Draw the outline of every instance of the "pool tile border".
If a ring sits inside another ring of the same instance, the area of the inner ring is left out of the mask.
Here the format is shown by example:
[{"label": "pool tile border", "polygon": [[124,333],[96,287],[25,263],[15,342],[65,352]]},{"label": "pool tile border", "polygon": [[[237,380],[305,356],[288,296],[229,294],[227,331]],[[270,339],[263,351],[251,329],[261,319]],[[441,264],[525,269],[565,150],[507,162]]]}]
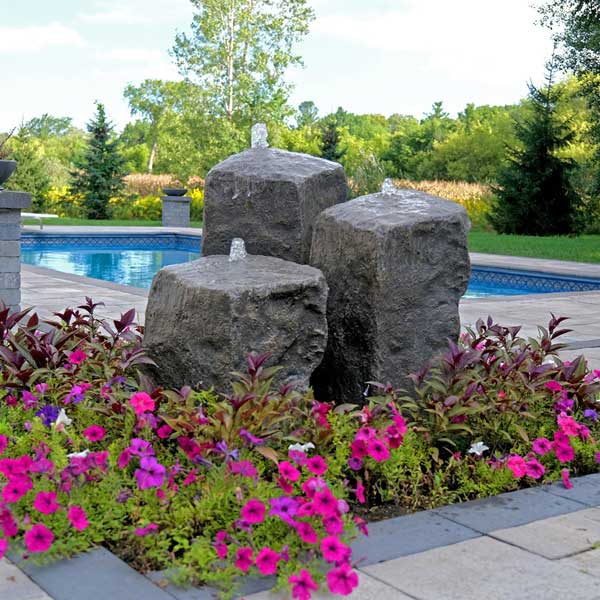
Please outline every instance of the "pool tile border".
[{"label": "pool tile border", "polygon": [[[357,558],[366,554],[367,559],[359,564],[359,568],[484,536],[498,530],[526,524],[555,515],[572,513],[600,505],[600,473],[572,479],[574,487],[568,491],[558,483],[502,494],[494,497],[457,504],[372,523],[369,537],[360,539],[353,545]],[[104,600],[109,597],[113,600],[208,600],[214,598],[215,589],[208,587],[182,589],[170,584],[162,587],[157,584],[164,581],[165,572],[153,572],[142,576],[104,548],[98,548],[74,558],[42,567],[38,567],[26,561],[12,560],[45,591],[56,600]],[[248,577],[244,581],[241,593],[248,594],[269,590],[275,581]]]}]

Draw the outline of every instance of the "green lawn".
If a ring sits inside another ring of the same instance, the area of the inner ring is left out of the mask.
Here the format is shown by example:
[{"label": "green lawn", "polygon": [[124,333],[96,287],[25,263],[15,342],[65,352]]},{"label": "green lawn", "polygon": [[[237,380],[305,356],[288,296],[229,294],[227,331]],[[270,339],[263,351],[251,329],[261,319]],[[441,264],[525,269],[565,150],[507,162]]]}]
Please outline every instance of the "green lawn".
[{"label": "green lawn", "polygon": [[502,235],[491,232],[475,230],[469,234],[469,248],[473,252],[529,257],[593,263],[600,263],[600,235],[584,235],[577,237],[565,237],[561,236],[549,237]]},{"label": "green lawn", "polygon": [[[44,226],[48,225],[65,226],[77,225],[82,226],[132,226],[157,227],[162,225],[161,221],[126,220],[92,220],[73,218],[55,218],[51,219],[43,219]],[[24,222],[27,225],[39,225],[39,221],[32,219],[25,219]],[[203,222],[197,221],[191,221],[191,227],[201,227]]]}]

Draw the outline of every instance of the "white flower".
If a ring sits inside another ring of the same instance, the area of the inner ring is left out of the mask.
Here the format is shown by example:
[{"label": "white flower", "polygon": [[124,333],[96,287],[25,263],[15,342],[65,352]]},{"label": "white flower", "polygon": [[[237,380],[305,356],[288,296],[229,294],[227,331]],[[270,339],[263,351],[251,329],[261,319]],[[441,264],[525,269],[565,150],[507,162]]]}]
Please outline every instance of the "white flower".
[{"label": "white flower", "polygon": [[482,455],[484,451],[489,450],[489,447],[482,442],[480,441],[478,442],[473,443],[468,451],[468,453],[475,454],[478,456]]},{"label": "white flower", "polygon": [[71,425],[72,421],[66,414],[66,413],[65,409],[61,409],[57,418],[55,422],[55,426],[58,430],[62,426],[67,426]]},{"label": "white flower", "polygon": [[307,451],[311,449],[315,449],[315,445],[311,442],[309,442],[305,444],[295,443],[296,444],[291,444],[288,448],[289,451],[297,451],[306,453]]},{"label": "white flower", "polygon": [[80,452],[67,454],[68,459],[69,458],[85,458],[90,452],[89,448]]}]

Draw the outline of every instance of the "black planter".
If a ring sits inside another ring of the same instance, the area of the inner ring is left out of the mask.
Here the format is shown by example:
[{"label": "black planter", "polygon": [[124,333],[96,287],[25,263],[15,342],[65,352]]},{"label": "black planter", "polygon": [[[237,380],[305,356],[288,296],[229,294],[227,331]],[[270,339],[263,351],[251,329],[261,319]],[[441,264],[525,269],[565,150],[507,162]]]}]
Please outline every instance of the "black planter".
[{"label": "black planter", "polygon": [[187,189],[177,188],[164,188],[163,191],[166,195],[167,196],[178,197],[186,195]]},{"label": "black planter", "polygon": [[9,179],[9,178],[15,170],[17,166],[17,162],[12,160],[0,160],[0,189],[2,189],[2,184]]}]

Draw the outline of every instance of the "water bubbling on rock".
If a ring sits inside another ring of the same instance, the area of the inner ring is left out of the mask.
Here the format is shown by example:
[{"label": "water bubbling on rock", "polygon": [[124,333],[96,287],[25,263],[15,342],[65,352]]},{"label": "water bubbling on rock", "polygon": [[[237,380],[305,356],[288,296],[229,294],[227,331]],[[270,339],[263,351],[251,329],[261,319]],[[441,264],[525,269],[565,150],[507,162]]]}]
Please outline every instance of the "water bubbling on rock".
[{"label": "water bubbling on rock", "polygon": [[247,254],[244,240],[240,238],[234,238],[231,243],[229,257],[229,261],[232,262],[243,260],[247,257]]},{"label": "water bubbling on rock", "polygon": [[262,123],[257,123],[252,127],[251,132],[251,148],[269,148],[268,139],[268,130],[266,124]]}]

